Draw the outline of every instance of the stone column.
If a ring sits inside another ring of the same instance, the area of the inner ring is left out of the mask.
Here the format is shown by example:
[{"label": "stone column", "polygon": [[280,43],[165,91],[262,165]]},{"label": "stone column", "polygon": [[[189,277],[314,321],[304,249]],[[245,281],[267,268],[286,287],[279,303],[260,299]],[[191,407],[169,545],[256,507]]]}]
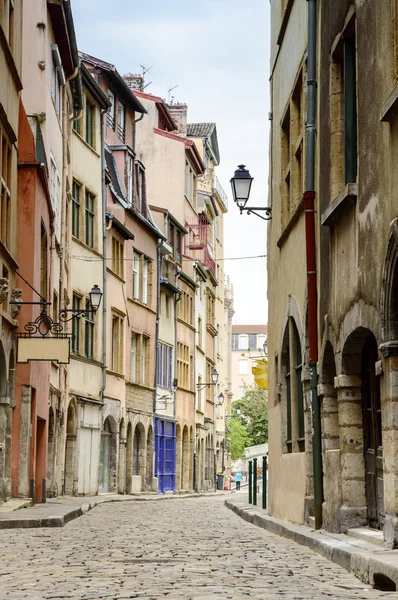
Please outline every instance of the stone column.
[{"label": "stone column", "polygon": [[31,424],[31,406],[32,388],[23,384],[21,394],[21,404],[20,427],[20,441],[18,465],[18,495],[28,497],[30,492],[29,487],[29,474],[30,452]]},{"label": "stone column", "polygon": [[397,460],[398,452],[398,341],[384,343],[379,348],[383,355],[384,359],[383,392],[381,396],[382,422],[383,464],[384,501],[385,513],[384,538],[389,548],[398,548],[398,464]]},{"label": "stone column", "polygon": [[126,438],[119,437],[119,449],[118,472],[118,485],[117,490],[120,495],[126,493],[127,483],[126,478],[127,480],[126,474],[127,476],[126,469],[126,442],[127,442]]},{"label": "stone column", "polygon": [[341,460],[341,487],[342,505],[340,509],[340,522],[342,532],[349,528],[367,525],[367,512],[365,488],[365,472],[362,403],[361,379],[357,376],[340,375],[334,378],[334,386],[337,390],[339,421],[339,429]]},{"label": "stone column", "polygon": [[341,507],[341,460],[339,430],[339,424],[337,395],[336,390],[332,384],[324,384],[322,383],[318,385],[318,394],[321,407],[323,454],[324,495],[323,512],[323,525],[328,531],[335,532],[340,532],[340,516],[339,512]]}]

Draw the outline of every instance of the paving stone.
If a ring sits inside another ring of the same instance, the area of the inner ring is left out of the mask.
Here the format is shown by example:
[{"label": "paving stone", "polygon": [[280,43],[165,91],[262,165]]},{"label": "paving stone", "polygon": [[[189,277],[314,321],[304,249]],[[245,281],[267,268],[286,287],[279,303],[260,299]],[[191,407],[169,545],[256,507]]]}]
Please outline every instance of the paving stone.
[{"label": "paving stone", "polygon": [[122,502],[99,505],[62,529],[35,529],[1,530],[2,566],[0,573],[0,599],[25,600],[164,600],[244,600],[248,598],[267,600],[369,599],[398,598],[398,594],[378,592],[370,589],[339,566],[331,563],[307,548],[247,523],[225,507],[222,498],[204,497],[192,499],[171,499],[166,502]]}]

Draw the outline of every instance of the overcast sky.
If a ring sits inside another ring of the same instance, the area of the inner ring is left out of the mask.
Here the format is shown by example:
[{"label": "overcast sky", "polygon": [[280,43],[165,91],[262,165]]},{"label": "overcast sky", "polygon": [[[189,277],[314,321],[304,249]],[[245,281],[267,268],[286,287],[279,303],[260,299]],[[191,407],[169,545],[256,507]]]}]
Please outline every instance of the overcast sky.
[{"label": "overcast sky", "polygon": [[[240,216],[232,201],[229,181],[238,164],[245,163],[254,178],[250,200],[251,205],[265,205],[267,200],[268,161],[269,65],[269,2],[265,0],[174,0],[170,2],[163,0],[72,0],[75,25],[79,49],[114,64],[121,74],[142,72],[141,64],[152,69],[146,76],[147,92],[168,99],[170,87],[179,86],[170,93],[176,101],[188,103],[188,122],[216,122],[222,164],[217,168],[217,175],[229,198],[229,212],[225,218],[225,258],[266,255],[266,222],[247,214]],[[249,260],[225,260],[225,268],[233,281],[235,304],[234,323],[246,324],[265,323],[267,318],[266,281],[266,258],[254,258]]]}]

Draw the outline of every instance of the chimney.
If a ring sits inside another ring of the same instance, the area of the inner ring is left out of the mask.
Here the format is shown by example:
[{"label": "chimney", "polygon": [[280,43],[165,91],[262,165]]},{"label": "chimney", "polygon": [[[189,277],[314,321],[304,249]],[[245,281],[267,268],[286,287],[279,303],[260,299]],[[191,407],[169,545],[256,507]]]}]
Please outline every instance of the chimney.
[{"label": "chimney", "polygon": [[129,74],[123,75],[123,78],[130,89],[134,91],[138,91],[143,92],[144,90],[144,80],[142,76],[143,75],[137,74],[127,73]]},{"label": "chimney", "polygon": [[177,134],[186,137],[187,133],[187,104],[176,104],[168,104],[168,108],[173,118],[177,125]]}]

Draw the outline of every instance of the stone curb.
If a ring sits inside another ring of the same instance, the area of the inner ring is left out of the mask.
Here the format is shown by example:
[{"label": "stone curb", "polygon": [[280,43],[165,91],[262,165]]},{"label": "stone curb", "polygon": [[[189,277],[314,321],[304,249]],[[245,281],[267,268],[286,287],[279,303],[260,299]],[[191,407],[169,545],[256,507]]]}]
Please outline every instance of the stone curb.
[{"label": "stone curb", "polygon": [[150,496],[138,495],[131,495],[121,498],[107,498],[99,496],[98,501],[89,502],[85,502],[83,497],[81,505],[67,510],[63,515],[53,516],[47,516],[39,518],[31,517],[22,517],[23,511],[19,511],[21,518],[9,519],[0,519],[0,530],[5,529],[30,528],[62,527],[73,520],[81,516],[99,505],[112,502],[145,502],[161,501],[175,499],[183,499],[207,497],[220,496],[232,493],[219,491],[218,493],[214,492],[190,494],[175,494],[167,496],[159,495]]},{"label": "stone curb", "polygon": [[398,588],[398,550],[387,550],[367,543],[365,548],[360,548],[344,541],[313,530],[306,526],[283,521],[259,512],[251,506],[239,505],[230,500],[226,500],[224,505],[246,521],[256,526],[263,528],[272,533],[290,540],[307,547],[329,560],[339,565],[353,574],[363,582],[375,586],[375,575],[382,575],[393,581]]}]

